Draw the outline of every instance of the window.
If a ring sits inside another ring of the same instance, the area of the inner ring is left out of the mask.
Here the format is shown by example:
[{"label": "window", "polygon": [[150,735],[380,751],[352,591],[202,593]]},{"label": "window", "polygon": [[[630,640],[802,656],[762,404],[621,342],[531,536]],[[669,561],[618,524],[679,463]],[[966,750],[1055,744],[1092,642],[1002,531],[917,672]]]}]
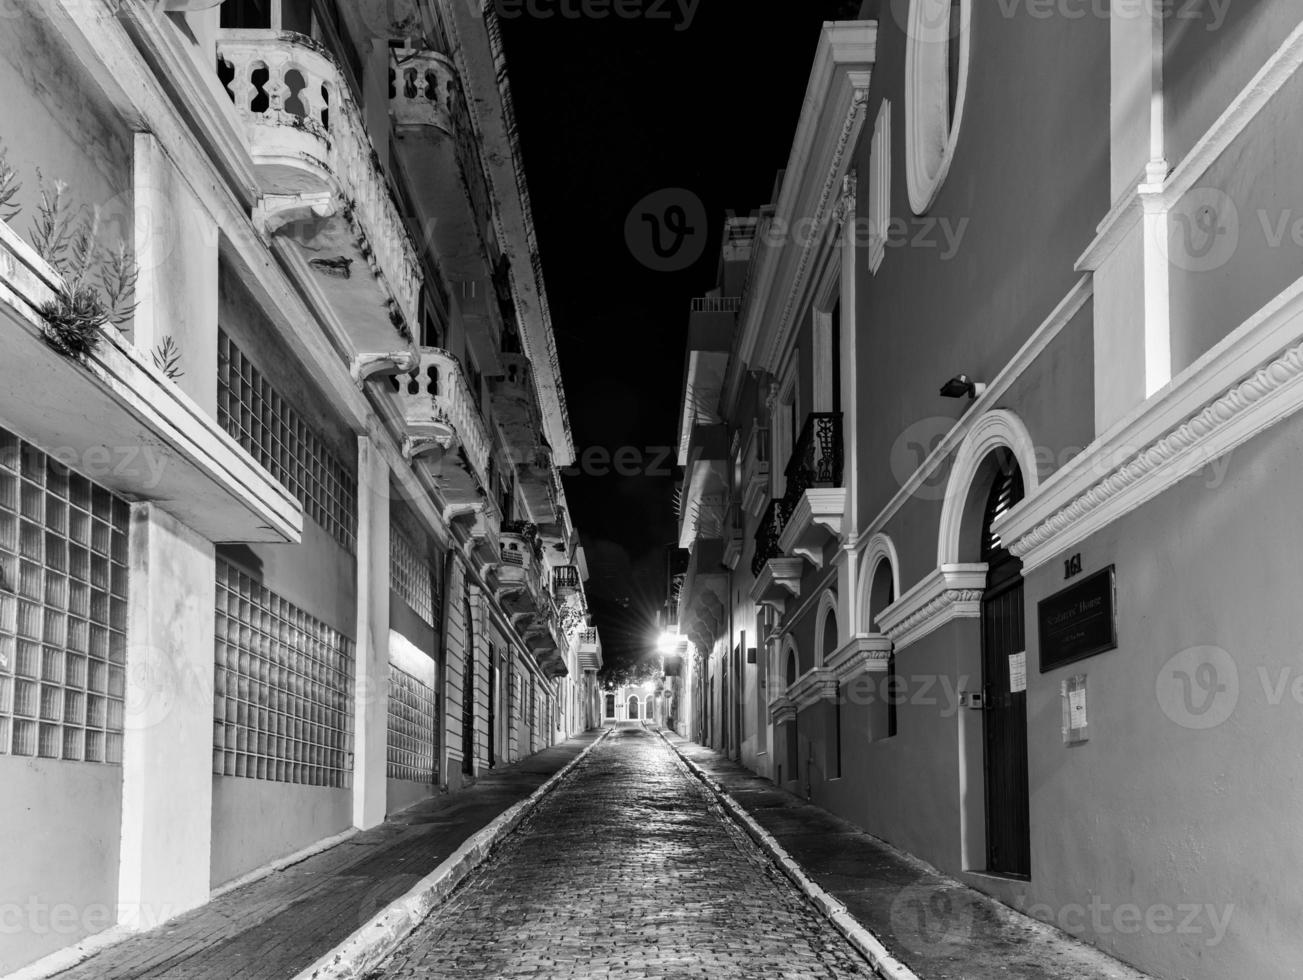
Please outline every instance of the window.
[{"label": "window", "polygon": [[415,544],[397,524],[390,524],[390,588],[428,625],[432,627],[436,625],[435,615],[436,569]]},{"label": "window", "polygon": [[908,25],[905,76],[906,120],[906,176],[911,208],[919,215],[930,209],[948,173],[963,118],[970,61],[972,0],[911,0]]},{"label": "window", "polygon": [[389,669],[388,731],[387,750],[387,777],[429,784],[435,783],[435,733],[437,729],[437,702],[434,690],[425,683],[391,663]]},{"label": "window", "polygon": [[308,515],[350,553],[355,551],[356,519],[356,490],[354,477],[293,408],[277,392],[223,330],[219,332],[218,371],[218,423],[275,478],[297,498]]},{"label": "window", "polygon": [[869,272],[876,273],[883,261],[890,230],[891,212],[891,102],[883,101],[876,120],[871,145],[868,211],[869,235]]},{"label": "window", "polygon": [[214,726],[214,774],[337,788],[351,788],[354,654],[351,640],[298,608],[225,561],[217,561]]},{"label": "window", "polygon": [[126,502],[0,427],[0,754],[114,764],[121,764],[125,703],[128,538],[129,508]]}]

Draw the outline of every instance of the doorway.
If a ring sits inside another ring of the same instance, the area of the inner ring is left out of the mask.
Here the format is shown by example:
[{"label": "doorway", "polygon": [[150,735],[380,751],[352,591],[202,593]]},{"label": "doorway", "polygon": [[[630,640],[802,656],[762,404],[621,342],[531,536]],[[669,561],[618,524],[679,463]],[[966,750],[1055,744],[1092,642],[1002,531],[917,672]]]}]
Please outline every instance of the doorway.
[{"label": "doorway", "polygon": [[1019,670],[1025,678],[1024,593],[1021,563],[990,528],[994,521],[1023,499],[1023,477],[1011,455],[1001,454],[983,515],[981,560],[989,566],[981,611],[982,661],[984,694],[983,735],[985,766],[987,869],[990,873],[1022,878],[1030,878],[1030,834],[1027,741],[1027,714],[1025,682],[1013,691],[1011,658],[1024,658]]}]

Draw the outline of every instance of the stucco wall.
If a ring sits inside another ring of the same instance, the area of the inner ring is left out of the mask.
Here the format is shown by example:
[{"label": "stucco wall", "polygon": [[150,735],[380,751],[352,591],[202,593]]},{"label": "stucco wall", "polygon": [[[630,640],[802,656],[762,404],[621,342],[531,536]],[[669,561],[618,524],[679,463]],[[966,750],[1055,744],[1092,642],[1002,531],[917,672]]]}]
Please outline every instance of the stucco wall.
[{"label": "stucco wall", "polygon": [[0,820],[6,831],[0,839],[0,904],[5,919],[0,922],[0,975],[8,972],[115,924],[117,915],[122,779],[120,766],[0,756],[0,775],[5,789],[0,795]]}]

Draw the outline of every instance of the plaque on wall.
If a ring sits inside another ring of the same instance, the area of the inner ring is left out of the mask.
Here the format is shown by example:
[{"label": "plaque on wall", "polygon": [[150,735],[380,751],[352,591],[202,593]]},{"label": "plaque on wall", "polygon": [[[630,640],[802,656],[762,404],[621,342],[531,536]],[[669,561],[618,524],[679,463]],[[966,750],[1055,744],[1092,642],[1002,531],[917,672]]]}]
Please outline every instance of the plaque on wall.
[{"label": "plaque on wall", "polygon": [[1041,673],[1114,649],[1118,646],[1115,607],[1115,566],[1111,566],[1085,578],[1038,603],[1038,627]]}]

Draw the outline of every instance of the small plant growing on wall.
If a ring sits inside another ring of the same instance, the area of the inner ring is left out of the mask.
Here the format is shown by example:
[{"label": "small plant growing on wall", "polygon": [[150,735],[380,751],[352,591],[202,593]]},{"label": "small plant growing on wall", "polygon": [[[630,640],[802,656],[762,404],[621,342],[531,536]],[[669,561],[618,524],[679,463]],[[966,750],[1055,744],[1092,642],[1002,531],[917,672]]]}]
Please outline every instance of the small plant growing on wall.
[{"label": "small plant growing on wall", "polygon": [[184,376],[185,372],[180,368],[181,352],[173,337],[169,335],[165,337],[162,343],[150,353],[154,364],[170,379],[175,380]]},{"label": "small plant growing on wall", "polygon": [[40,312],[45,319],[45,339],[50,346],[66,356],[80,359],[94,351],[103,337],[102,328],[109,323],[120,325],[132,315],[136,306],[132,301],[138,271],[131,250],[123,243],[106,250],[98,243],[99,209],[72,208],[65,181],[46,182],[38,170],[40,197],[32,234],[33,247],[64,279],[56,298],[42,305]]},{"label": "small plant growing on wall", "polygon": [[0,141],[0,221],[8,223],[19,215],[21,208],[13,201],[21,187],[17,179],[17,173],[8,162],[7,149]]}]

